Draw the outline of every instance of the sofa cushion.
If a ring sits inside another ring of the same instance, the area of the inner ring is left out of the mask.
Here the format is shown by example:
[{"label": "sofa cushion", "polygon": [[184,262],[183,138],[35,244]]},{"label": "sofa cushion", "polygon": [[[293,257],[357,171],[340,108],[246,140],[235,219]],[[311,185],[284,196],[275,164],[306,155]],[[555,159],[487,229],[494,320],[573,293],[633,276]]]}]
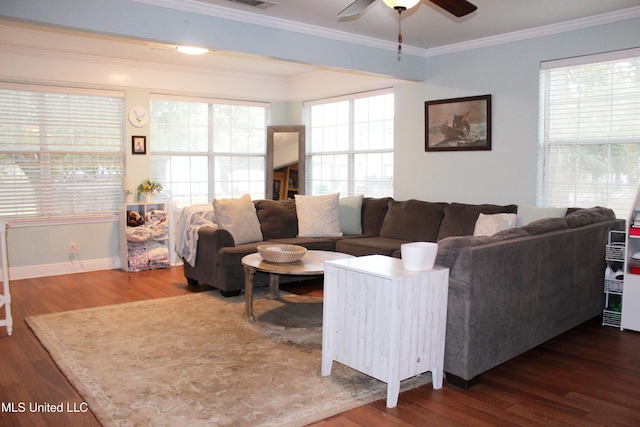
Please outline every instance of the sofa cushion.
[{"label": "sofa cushion", "polygon": [[253,253],[258,252],[257,246],[268,243],[289,244],[294,244],[303,246],[310,250],[319,250],[334,251],[335,247],[335,242],[328,238],[294,238],[290,239],[275,239],[268,242],[254,242],[221,248],[218,254],[217,263],[222,266],[242,266],[241,261],[244,256]]},{"label": "sofa cushion", "polygon": [[256,212],[255,206],[248,193],[239,198],[219,199],[213,199],[213,206],[217,224],[220,228],[228,231],[233,236],[235,245],[252,242],[262,241],[263,239],[259,221]]},{"label": "sofa cushion", "polygon": [[552,218],[560,218],[565,216],[567,212],[567,208],[543,207],[524,205],[519,205],[517,210],[518,218],[517,226],[520,227],[524,226],[530,223],[541,219]]},{"label": "sofa cushion", "polygon": [[317,237],[338,236],[342,235],[339,218],[339,193],[325,195],[311,196],[295,194],[296,211],[298,219],[298,236],[303,237]]},{"label": "sofa cushion", "polygon": [[362,233],[369,236],[378,236],[383,222],[388,209],[388,202],[393,199],[389,197],[377,198],[372,198],[364,197],[362,205]]},{"label": "sofa cushion", "polygon": [[441,222],[444,215],[444,210],[448,203],[433,203],[413,199],[405,201],[388,201],[388,210],[383,221],[380,232],[380,236],[411,241],[420,241],[435,242],[437,238]]},{"label": "sofa cushion", "polygon": [[611,220],[616,218],[615,212],[609,208],[599,207],[592,207],[592,208],[576,210],[565,217],[569,228],[576,228],[596,222]]},{"label": "sofa cushion", "polygon": [[335,251],[336,238],[332,237],[294,237],[296,238],[277,239],[273,239],[268,243],[287,244],[303,246],[309,250]]},{"label": "sofa cushion", "polygon": [[530,235],[537,235],[560,230],[565,230],[569,228],[567,222],[565,218],[546,218],[544,219],[538,220],[530,223],[522,227]]},{"label": "sofa cushion", "polygon": [[512,228],[501,231],[493,235],[492,238],[496,241],[506,240],[519,237],[528,236],[529,234],[524,228],[520,228],[516,227],[517,228]]},{"label": "sofa cushion", "polygon": [[238,266],[242,267],[241,260],[246,255],[257,252],[257,246],[265,243],[261,241],[262,242],[253,242],[226,247],[221,248],[218,253],[216,261],[219,266]]},{"label": "sofa cushion", "polygon": [[516,227],[517,215],[513,213],[486,214],[480,213],[475,225],[473,236],[491,236],[501,231]]},{"label": "sofa cushion", "polygon": [[255,202],[257,215],[259,220],[264,240],[283,238],[290,238],[295,237],[298,233],[298,222],[295,203],[294,199],[276,200],[262,200]]},{"label": "sofa cushion", "polygon": [[402,243],[408,243],[410,240],[402,240],[384,237],[357,237],[355,238],[345,238],[336,242],[336,251],[349,254],[356,256],[379,255],[393,256],[396,251],[399,251]]},{"label": "sofa cushion", "polygon": [[363,195],[358,195],[339,199],[339,219],[341,231],[345,235],[357,235],[362,234],[362,221],[361,217],[362,213],[362,207]]},{"label": "sofa cushion", "polygon": [[517,205],[472,204],[452,203],[445,207],[443,220],[438,235],[438,241],[451,236],[468,236],[473,235],[476,222],[480,214],[517,213]]}]

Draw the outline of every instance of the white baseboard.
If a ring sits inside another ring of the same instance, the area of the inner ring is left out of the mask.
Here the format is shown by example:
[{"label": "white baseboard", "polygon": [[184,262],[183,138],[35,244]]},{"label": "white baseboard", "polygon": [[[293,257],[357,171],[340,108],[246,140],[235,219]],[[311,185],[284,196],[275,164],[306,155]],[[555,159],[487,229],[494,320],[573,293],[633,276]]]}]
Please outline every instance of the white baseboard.
[{"label": "white baseboard", "polygon": [[97,259],[85,261],[78,261],[23,267],[9,267],[9,280],[17,280],[41,277],[52,276],[77,273],[120,268],[120,261],[119,257],[111,258]]}]

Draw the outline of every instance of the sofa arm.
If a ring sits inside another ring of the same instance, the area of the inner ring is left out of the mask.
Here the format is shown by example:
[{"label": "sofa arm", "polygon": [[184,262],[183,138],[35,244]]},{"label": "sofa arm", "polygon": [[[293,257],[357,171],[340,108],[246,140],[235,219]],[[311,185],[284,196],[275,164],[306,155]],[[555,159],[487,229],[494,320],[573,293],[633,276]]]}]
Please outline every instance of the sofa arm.
[{"label": "sofa arm", "polygon": [[236,245],[231,234],[226,230],[219,228],[205,226],[200,228],[198,232],[198,252],[200,252],[200,247],[201,243],[205,247],[215,247],[216,251],[224,247],[232,247]]},{"label": "sofa arm", "polygon": [[184,261],[184,273],[189,283],[200,282],[216,287],[216,282],[218,261],[217,258],[221,248],[235,246],[233,238],[227,230],[205,226],[198,229],[198,240],[195,266],[191,266],[188,262]]},{"label": "sofa arm", "polygon": [[478,246],[487,244],[500,242],[513,239],[520,237],[525,237],[530,234],[523,228],[512,228],[490,236],[453,236],[444,238],[438,242],[438,250],[435,265],[452,269],[456,263],[461,251],[468,247]]}]

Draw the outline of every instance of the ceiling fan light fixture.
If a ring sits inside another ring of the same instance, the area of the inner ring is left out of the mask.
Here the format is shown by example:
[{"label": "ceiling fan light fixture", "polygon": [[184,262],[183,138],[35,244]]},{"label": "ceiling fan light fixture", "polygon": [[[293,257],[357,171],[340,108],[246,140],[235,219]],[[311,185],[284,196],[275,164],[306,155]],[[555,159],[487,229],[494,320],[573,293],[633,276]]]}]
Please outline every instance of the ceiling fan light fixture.
[{"label": "ceiling fan light fixture", "polygon": [[383,0],[386,5],[393,9],[400,9],[404,10],[409,9],[417,5],[420,1],[421,0]]},{"label": "ceiling fan light fixture", "polygon": [[398,42],[398,54],[402,53],[401,52],[402,46],[403,37],[402,39],[401,22],[401,16],[402,12],[415,6],[421,1],[419,0],[383,0],[386,5],[398,12],[398,23],[399,27]]},{"label": "ceiling fan light fixture", "polygon": [[196,55],[203,54],[209,51],[207,48],[198,47],[192,46],[178,46],[177,48],[178,52],[185,53],[183,54]]}]

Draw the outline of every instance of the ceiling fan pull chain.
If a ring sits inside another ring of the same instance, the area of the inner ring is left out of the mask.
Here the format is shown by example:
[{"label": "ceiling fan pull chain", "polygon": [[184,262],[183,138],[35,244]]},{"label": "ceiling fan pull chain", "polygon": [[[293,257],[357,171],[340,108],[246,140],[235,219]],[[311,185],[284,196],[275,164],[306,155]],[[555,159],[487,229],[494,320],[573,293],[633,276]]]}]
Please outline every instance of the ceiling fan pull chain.
[{"label": "ceiling fan pull chain", "polygon": [[398,53],[401,53],[402,38],[401,23],[400,12],[399,14],[399,24],[398,45]]},{"label": "ceiling fan pull chain", "polygon": [[397,7],[395,8],[398,12],[399,34],[398,35],[398,54],[402,53],[401,52],[402,46],[402,34],[401,21],[401,17],[402,11],[407,9],[401,7]]}]

